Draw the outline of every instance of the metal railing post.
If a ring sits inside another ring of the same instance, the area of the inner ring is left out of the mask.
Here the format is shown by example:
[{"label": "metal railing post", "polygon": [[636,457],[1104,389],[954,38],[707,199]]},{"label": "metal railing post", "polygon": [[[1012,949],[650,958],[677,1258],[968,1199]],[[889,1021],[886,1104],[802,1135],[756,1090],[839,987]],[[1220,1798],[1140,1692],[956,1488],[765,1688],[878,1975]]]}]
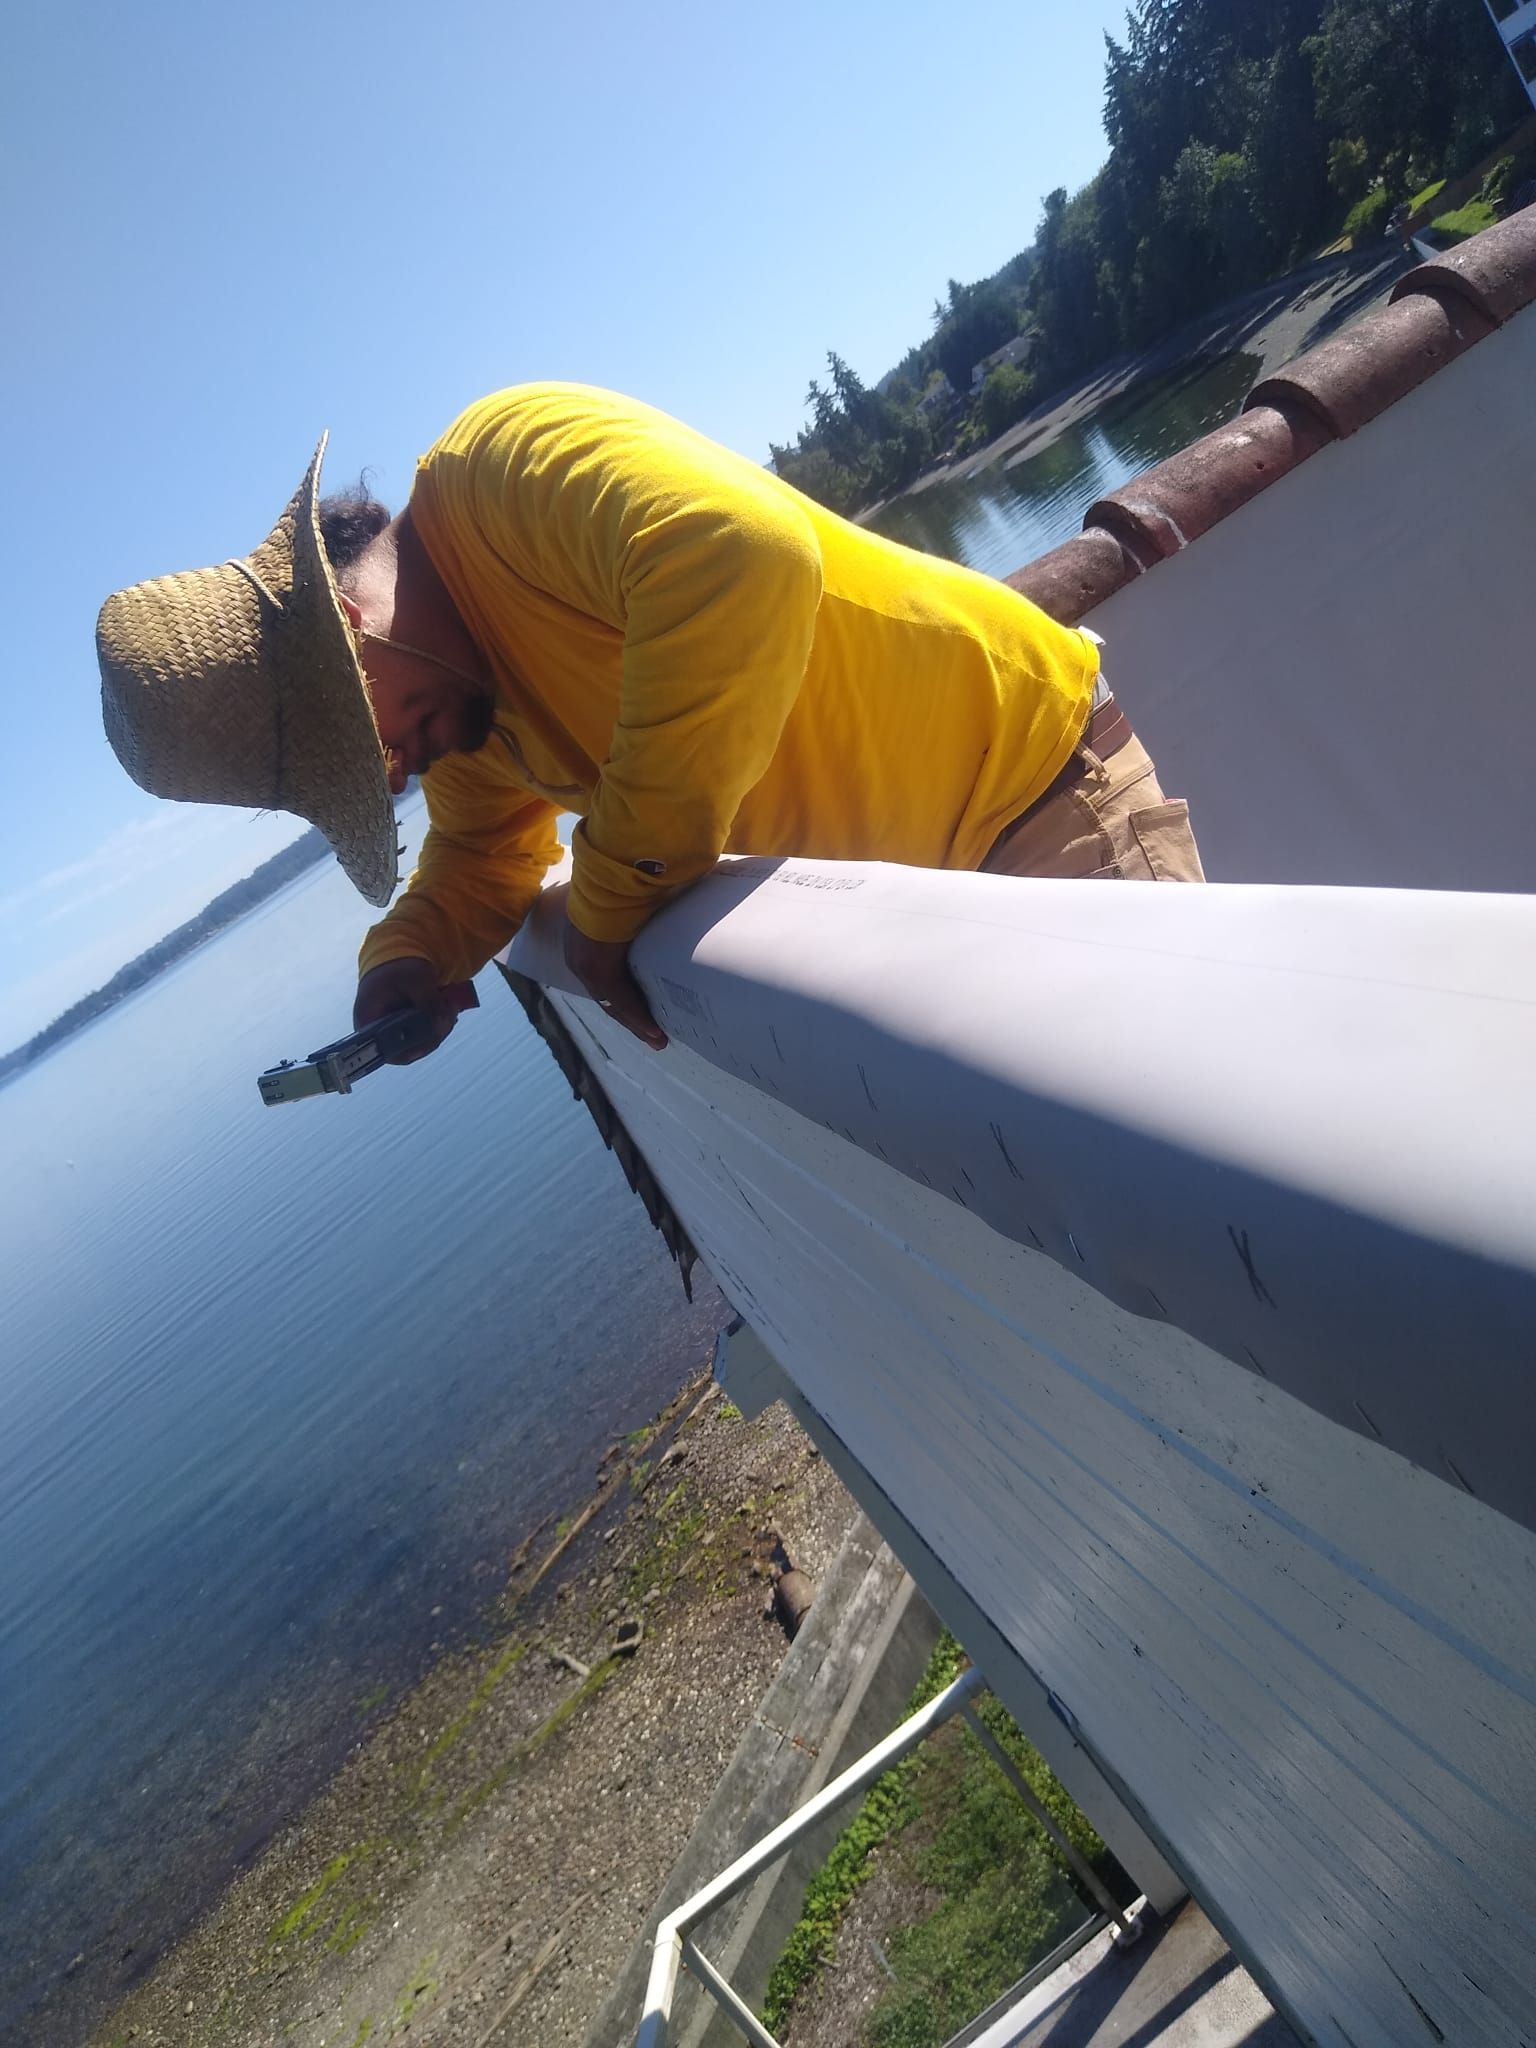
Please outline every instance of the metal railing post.
[{"label": "metal railing post", "polygon": [[690,1971],[713,1997],[755,2048],[781,2048],[781,2044],[766,2028],[710,1960],[688,1938],[683,1945],[684,1960]]},{"label": "metal railing post", "polygon": [[664,1920],[658,1929],[654,1944],[644,2012],[636,2039],[636,2048],[664,2048],[678,1968],[682,1958],[682,1936],[670,1920]]},{"label": "metal railing post", "polygon": [[1117,1937],[1123,1944],[1135,1940],[1141,1931],[1140,1923],[1131,1923],[1095,1871],[1044,1806],[1012,1758],[968,1701],[961,1710],[966,1722],[1031,1814],[1037,1820],[1083,1887],[1117,1929]]}]

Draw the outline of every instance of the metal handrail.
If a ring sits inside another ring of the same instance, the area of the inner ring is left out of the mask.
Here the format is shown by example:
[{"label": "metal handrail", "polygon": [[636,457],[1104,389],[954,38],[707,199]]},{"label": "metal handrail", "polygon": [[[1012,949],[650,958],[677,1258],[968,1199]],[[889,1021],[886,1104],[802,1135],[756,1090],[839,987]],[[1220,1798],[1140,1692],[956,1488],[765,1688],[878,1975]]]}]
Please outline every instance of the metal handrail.
[{"label": "metal handrail", "polygon": [[1068,1840],[970,1704],[985,1687],[984,1676],[974,1668],[966,1672],[657,1925],[645,2004],[634,2048],[664,2048],[679,1968],[684,1964],[755,2048],[781,2047],[714,1964],[696,1947],[692,1932],[707,1915],[739,1891],[847,1798],[869,1786],[948,1720],[962,1712],[1015,1789],[1124,1941],[1133,1940],[1141,1929],[1127,1917],[1081,1855]]}]

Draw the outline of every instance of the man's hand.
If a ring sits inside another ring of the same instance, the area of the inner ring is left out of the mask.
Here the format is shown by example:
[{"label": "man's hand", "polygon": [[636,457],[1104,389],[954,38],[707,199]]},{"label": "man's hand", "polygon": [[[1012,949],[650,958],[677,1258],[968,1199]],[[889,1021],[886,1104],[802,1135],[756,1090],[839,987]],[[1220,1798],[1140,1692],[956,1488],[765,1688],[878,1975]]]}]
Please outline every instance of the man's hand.
[{"label": "man's hand", "polygon": [[628,944],[593,940],[567,922],[564,948],[566,963],[587,990],[612,1017],[653,1049],[663,1049],[668,1041],[651,1014],[643,994],[628,967]]},{"label": "man's hand", "polygon": [[443,999],[437,970],[430,962],[419,958],[403,958],[381,964],[360,978],[354,1004],[353,1029],[360,1029],[405,1009],[418,1009],[433,1013],[436,1035],[428,1044],[414,1051],[395,1055],[390,1064],[409,1064],[435,1050],[451,1032],[458,1017],[455,1008]]}]

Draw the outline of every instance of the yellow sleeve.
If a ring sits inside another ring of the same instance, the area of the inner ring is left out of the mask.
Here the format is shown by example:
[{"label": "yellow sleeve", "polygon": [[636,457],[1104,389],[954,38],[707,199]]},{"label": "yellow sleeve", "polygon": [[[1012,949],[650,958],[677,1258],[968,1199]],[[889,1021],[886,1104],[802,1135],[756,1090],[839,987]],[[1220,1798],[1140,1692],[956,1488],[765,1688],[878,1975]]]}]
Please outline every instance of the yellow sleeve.
[{"label": "yellow sleeve", "polygon": [[513,937],[539,891],[545,871],[561,857],[554,804],[510,784],[473,755],[444,756],[422,779],[430,821],[416,868],[403,895],[366,935],[359,956],[359,974],[390,960],[419,957],[431,961],[443,983],[470,978]]},{"label": "yellow sleeve", "polygon": [[763,471],[647,407],[582,387],[539,387],[502,394],[466,415],[464,439],[450,435],[428,461],[463,466],[448,488],[467,492],[470,514],[515,571],[569,605],[622,631],[624,652],[618,719],[588,812],[573,841],[572,923],[596,940],[627,941],[667,898],[708,870],[719,857],[742,799],[767,769],[805,674],[822,589],[822,558],[812,524],[791,494]]}]

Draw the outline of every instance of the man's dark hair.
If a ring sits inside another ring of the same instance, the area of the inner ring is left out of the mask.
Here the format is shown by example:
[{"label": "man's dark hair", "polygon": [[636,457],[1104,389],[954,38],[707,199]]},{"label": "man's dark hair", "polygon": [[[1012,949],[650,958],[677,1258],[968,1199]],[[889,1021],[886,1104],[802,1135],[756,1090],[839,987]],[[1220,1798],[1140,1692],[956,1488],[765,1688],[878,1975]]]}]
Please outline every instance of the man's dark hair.
[{"label": "man's dark hair", "polygon": [[321,500],[318,507],[318,520],[322,540],[333,571],[339,574],[351,565],[369,544],[390,522],[392,516],[387,507],[372,498],[364,476],[357,483]]}]

